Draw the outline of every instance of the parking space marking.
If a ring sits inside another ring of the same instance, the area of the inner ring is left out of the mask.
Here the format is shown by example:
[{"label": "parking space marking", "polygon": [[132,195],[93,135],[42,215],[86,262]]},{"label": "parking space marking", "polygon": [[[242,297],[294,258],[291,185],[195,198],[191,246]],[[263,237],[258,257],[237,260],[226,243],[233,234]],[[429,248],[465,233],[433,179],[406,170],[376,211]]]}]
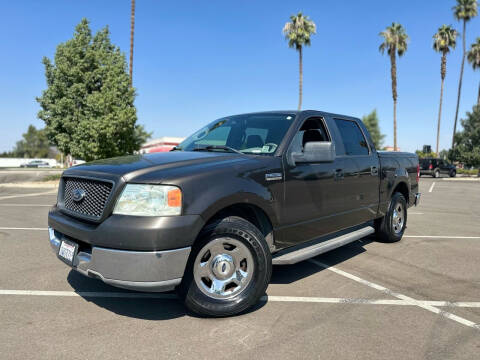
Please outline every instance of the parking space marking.
[{"label": "parking space marking", "polygon": [[52,204],[4,204],[0,203],[0,207],[51,207],[54,205]]},{"label": "parking space marking", "polygon": [[320,267],[333,272],[337,274],[345,277],[380,291],[386,294],[397,298],[398,299],[403,300],[413,305],[419,306],[424,309],[464,325],[475,329],[480,330],[480,325],[461,317],[445,311],[422,301],[418,301],[412,298],[402,294],[393,291],[385,287],[363,279],[357,276],[336,268],[323,263],[313,259],[308,260],[308,261]]},{"label": "parking space marking", "polygon": [[424,238],[443,239],[480,239],[480,236],[454,236],[430,235],[405,235],[402,237],[409,238]]},{"label": "parking space marking", "polygon": [[37,193],[23,194],[15,194],[6,196],[2,196],[1,195],[0,200],[10,199],[12,198],[27,197],[37,196],[46,195],[52,195],[57,194],[57,191],[51,192],[53,191],[50,191],[46,192]]},{"label": "parking space marking", "polygon": [[[460,302],[438,301],[410,301],[403,299],[374,299],[352,298],[308,297],[284,296],[272,296],[266,295],[261,297],[260,301],[275,302],[292,302],[315,303],[345,304],[374,305],[418,306],[420,304],[426,306],[453,307],[476,308],[480,308],[480,302]],[[179,300],[175,294],[165,293],[146,293],[124,292],[94,292],[82,291],[78,292],[72,291],[51,291],[29,290],[0,290],[0,295],[23,296],[44,296],[67,297],[105,298],[149,299]]]},{"label": "parking space marking", "polygon": [[42,231],[46,231],[49,229],[47,228],[28,228],[6,227],[0,227],[0,230],[25,230]]},{"label": "parking space marking", "polygon": [[433,182],[429,189],[430,194],[433,190],[436,183],[434,182]]}]

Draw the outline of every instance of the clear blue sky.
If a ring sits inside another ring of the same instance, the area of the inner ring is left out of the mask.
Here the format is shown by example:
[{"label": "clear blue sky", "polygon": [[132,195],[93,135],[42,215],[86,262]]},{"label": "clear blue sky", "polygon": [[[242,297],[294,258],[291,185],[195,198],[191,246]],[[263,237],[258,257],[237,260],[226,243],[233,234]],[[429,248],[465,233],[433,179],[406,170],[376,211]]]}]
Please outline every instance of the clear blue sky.
[{"label": "clear blue sky", "polygon": [[[298,94],[298,54],[288,47],[280,30],[291,14],[301,10],[317,23],[317,33],[312,40],[312,46],[304,51],[304,109],[317,109],[361,117],[376,108],[379,114],[381,129],[387,136],[385,144],[393,144],[392,105],[389,59],[378,52],[380,40],[378,33],[394,21],[402,23],[411,39],[407,53],[398,63],[398,135],[400,149],[410,151],[435,142],[440,86],[440,55],[432,51],[432,36],[442,23],[453,24],[458,30],[462,27],[452,16],[453,0],[393,1],[375,0],[282,1],[245,0],[173,1],[137,0],[135,38],[134,83],[138,93],[136,101],[139,121],[155,136],[186,136],[209,121],[229,114],[276,109],[296,109]],[[2,1],[2,20],[0,24],[0,42],[2,49],[0,60],[0,151],[10,150],[30,123],[42,128],[44,123],[36,118],[39,107],[35,99],[46,86],[41,60],[43,56],[53,57],[56,45],[69,39],[82,16],[88,18],[94,31],[109,24],[113,42],[128,54],[129,42],[130,0],[34,1]],[[459,37],[457,50],[448,56],[441,135],[441,148],[447,148],[451,140],[461,57],[461,42]],[[460,113],[462,118],[476,101],[480,75],[466,63]],[[467,46],[480,34],[480,17],[472,20],[467,26]]]}]

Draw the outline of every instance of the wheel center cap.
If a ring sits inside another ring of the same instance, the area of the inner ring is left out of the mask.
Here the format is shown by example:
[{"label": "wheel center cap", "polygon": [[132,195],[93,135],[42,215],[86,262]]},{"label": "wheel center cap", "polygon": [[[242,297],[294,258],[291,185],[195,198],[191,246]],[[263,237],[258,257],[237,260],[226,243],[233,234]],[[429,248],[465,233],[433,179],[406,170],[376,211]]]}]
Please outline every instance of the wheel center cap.
[{"label": "wheel center cap", "polygon": [[213,274],[219,279],[225,279],[231,276],[235,269],[233,258],[229,255],[225,254],[216,255],[211,264]]}]

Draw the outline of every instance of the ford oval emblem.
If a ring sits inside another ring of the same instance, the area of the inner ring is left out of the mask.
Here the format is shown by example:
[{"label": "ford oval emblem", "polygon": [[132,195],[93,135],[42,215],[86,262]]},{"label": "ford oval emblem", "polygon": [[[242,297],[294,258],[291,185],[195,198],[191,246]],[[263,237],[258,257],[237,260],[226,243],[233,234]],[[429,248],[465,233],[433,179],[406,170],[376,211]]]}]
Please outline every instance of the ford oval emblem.
[{"label": "ford oval emblem", "polygon": [[86,194],[85,190],[81,189],[74,189],[73,192],[73,201],[78,202],[82,201],[84,198]]}]

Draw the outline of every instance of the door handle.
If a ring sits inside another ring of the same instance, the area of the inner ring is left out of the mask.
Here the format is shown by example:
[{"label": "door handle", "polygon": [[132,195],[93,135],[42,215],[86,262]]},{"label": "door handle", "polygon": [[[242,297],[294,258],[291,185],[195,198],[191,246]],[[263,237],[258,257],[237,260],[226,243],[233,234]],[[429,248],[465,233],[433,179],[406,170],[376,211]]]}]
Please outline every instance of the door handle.
[{"label": "door handle", "polygon": [[344,178],[344,174],[343,169],[336,169],[335,172],[335,180],[340,180]]},{"label": "door handle", "polygon": [[373,176],[377,176],[378,174],[378,168],[375,166],[371,166],[371,175]]}]

